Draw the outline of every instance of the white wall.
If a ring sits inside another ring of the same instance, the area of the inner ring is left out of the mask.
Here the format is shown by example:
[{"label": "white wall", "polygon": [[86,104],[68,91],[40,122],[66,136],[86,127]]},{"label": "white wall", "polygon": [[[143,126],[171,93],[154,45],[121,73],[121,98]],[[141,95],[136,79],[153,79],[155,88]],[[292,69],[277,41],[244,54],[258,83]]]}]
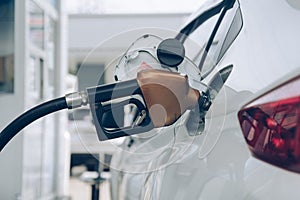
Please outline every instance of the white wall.
[{"label": "white wall", "polygon": [[[15,89],[13,94],[1,94],[0,99],[0,109],[1,111],[0,124],[1,131],[4,127],[6,125],[22,112],[24,108],[24,101],[19,101],[24,99],[24,87],[22,87],[24,84],[24,65],[25,57],[24,53],[25,43],[25,32],[24,23],[25,17],[24,8],[25,4],[24,1],[15,1],[15,34],[9,33],[15,37],[14,47],[15,61],[15,75],[14,73],[15,82],[14,80]],[[21,194],[22,186],[23,152],[22,154],[23,146],[23,136],[24,135],[20,134],[14,138],[0,153],[0,195],[1,199],[16,199],[17,196]],[[7,49],[12,52],[11,48]],[[6,52],[8,52],[6,48]]]},{"label": "white wall", "polygon": [[[184,21],[188,14],[145,14],[127,15],[123,14],[124,15],[69,15],[69,50],[73,51],[81,49],[87,49],[93,47],[100,42],[107,39],[116,34],[134,29],[141,28],[146,28],[153,27],[166,29],[170,29],[175,31],[179,30]],[[123,42],[118,45],[122,46]]]},{"label": "white wall", "polygon": [[[69,67],[75,66],[79,62],[86,58],[89,52],[104,41],[115,35],[132,30],[145,28],[166,29],[170,30],[171,32],[178,31],[189,14],[137,14],[133,15],[123,14],[116,14],[112,15],[70,15],[69,18]],[[100,48],[89,57],[89,61],[94,62],[106,62],[108,57],[112,54],[118,54],[128,47],[128,44],[132,42],[136,39],[137,35],[128,35],[126,40],[122,39],[116,40],[114,44],[110,43],[110,47]],[[144,34],[142,30],[140,34]]]}]

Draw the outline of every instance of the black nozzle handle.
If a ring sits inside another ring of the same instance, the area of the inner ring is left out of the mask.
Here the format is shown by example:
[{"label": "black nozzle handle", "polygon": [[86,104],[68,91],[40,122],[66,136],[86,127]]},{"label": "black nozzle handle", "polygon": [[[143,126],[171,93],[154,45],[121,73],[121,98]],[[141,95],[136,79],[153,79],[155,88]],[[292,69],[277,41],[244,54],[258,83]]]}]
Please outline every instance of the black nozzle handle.
[{"label": "black nozzle handle", "polygon": [[[93,87],[87,89],[88,98],[93,119],[97,131],[98,137],[100,141],[136,134],[146,132],[154,128],[149,112],[145,103],[144,97],[138,83],[136,79],[132,79],[134,80],[125,81]],[[115,112],[124,112],[120,109],[114,109],[119,107],[123,107],[130,104],[134,104],[137,108],[139,112],[143,112],[145,116],[142,121],[135,126],[130,126],[124,127],[124,125],[116,122],[114,116],[123,114],[125,113],[112,113],[116,110]],[[104,116],[111,111],[111,119],[108,119],[114,123],[116,127],[107,127],[104,121]],[[134,97],[136,96],[140,98]]]}]

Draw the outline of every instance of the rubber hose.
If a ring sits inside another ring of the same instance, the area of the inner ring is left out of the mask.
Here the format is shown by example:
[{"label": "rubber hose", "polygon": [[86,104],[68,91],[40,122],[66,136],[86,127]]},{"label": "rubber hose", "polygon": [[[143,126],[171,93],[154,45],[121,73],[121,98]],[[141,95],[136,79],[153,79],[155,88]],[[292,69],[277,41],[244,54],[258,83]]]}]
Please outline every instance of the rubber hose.
[{"label": "rubber hose", "polygon": [[54,112],[67,108],[67,104],[64,96],[60,98],[54,99],[47,102],[41,104],[27,111],[21,115],[4,128],[0,134],[0,152],[14,136],[25,127],[34,121],[42,117]]}]

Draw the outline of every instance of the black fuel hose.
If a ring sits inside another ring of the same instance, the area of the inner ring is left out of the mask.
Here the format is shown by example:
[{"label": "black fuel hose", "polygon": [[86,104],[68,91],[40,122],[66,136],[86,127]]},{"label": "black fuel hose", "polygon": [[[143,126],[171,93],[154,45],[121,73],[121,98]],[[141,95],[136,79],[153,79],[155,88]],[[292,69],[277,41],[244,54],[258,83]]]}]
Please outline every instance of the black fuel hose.
[{"label": "black fuel hose", "polygon": [[21,130],[32,122],[44,116],[57,111],[68,108],[68,107],[65,96],[60,98],[54,99],[41,104],[29,110],[21,115],[13,121],[6,127],[4,128],[0,134],[0,152],[4,148],[9,141]]}]

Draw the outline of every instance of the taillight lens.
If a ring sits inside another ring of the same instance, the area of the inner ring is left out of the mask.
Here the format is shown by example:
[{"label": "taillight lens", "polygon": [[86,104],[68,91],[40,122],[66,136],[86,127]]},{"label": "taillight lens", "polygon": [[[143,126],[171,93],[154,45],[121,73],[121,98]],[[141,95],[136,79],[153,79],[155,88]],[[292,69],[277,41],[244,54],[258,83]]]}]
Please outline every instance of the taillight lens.
[{"label": "taillight lens", "polygon": [[262,160],[288,170],[300,173],[300,76],[289,81],[261,96],[244,107],[239,111],[238,116],[241,127],[246,141],[253,155]]}]

